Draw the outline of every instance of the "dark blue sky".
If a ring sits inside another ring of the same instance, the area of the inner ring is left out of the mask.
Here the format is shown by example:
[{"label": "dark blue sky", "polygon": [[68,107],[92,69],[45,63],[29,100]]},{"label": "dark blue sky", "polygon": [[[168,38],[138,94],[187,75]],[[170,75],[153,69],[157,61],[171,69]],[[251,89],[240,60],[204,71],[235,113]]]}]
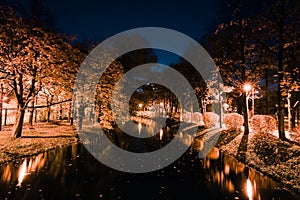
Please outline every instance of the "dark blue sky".
[{"label": "dark blue sky", "polygon": [[[91,39],[95,41],[100,41],[106,38],[123,31],[134,28],[150,26],[169,28],[183,33],[197,40],[218,20],[218,4],[219,0],[209,0],[203,1],[199,0],[187,1],[154,0],[142,1],[120,1],[110,0],[106,1],[96,0],[45,0],[49,9],[51,14],[54,16],[57,28],[62,32],[69,34],[73,34],[77,36],[79,40],[83,40],[87,38]],[[167,64],[173,59],[170,55],[165,55],[159,54],[159,60]]]},{"label": "dark blue sky", "polygon": [[[12,2],[27,3],[39,1],[47,4],[44,5],[54,19],[54,25],[59,32],[77,36],[78,40],[83,41],[87,39],[94,41],[99,42],[106,38],[126,30],[141,27],[147,27],[147,26],[168,28],[178,31],[187,35],[198,41],[212,26],[216,24],[222,14],[219,12],[221,0],[184,0],[186,1],[157,0],[139,1],[135,0],[119,1],[109,0],[107,1],[95,0],[9,0],[7,1]],[[177,62],[179,57],[165,52],[159,52],[158,57],[160,63],[167,64]]]},{"label": "dark blue sky", "polygon": [[[15,4],[23,6],[29,10],[32,5],[34,13],[38,16],[46,15],[46,18],[50,19],[50,27],[57,31],[71,35],[75,35],[77,39],[83,42],[87,39],[96,42],[100,42],[109,37],[126,30],[142,27],[161,27],[175,30],[187,35],[198,41],[208,32],[213,31],[219,23],[221,18],[226,18],[225,9],[224,7],[229,0],[152,0],[145,1],[141,0],[109,0],[105,1],[99,0],[4,0],[13,5]],[[169,64],[173,59],[178,60],[178,57],[168,54],[160,52],[159,57],[159,61],[163,64]]]},{"label": "dark blue sky", "polygon": [[92,38],[96,40],[105,38],[126,30],[139,27],[152,26],[168,28],[176,30],[188,35],[196,39],[200,38],[203,33],[211,26],[214,20],[218,18],[217,1],[219,0],[195,1],[169,1],[158,0],[148,1],[118,1],[110,0],[106,1],[96,0],[45,0],[48,5],[48,7],[55,18],[57,27],[63,32],[77,35],[81,39],[87,37]]}]

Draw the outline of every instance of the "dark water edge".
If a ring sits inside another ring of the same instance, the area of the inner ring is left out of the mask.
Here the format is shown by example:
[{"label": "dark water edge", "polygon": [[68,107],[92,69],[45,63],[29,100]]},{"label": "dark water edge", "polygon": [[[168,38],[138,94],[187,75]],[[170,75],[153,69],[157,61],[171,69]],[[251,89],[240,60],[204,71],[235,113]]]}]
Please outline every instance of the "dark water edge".
[{"label": "dark water edge", "polygon": [[215,149],[203,159],[198,158],[198,152],[191,148],[180,158],[175,162],[168,166],[160,170],[152,172],[140,174],[127,173],[114,170],[104,165],[97,160],[88,152],[84,146],[80,143],[67,146],[49,151],[1,166],[0,171],[0,199],[100,199],[192,199],[196,198],[205,199],[249,199],[249,194],[252,199],[300,199],[300,195],[290,191],[284,190],[280,184],[239,162],[234,158]]}]

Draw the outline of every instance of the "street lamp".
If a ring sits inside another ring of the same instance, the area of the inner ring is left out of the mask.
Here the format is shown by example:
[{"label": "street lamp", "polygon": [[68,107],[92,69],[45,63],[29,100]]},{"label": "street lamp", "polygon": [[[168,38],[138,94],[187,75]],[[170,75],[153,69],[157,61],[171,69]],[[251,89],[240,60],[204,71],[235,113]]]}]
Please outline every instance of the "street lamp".
[{"label": "street lamp", "polygon": [[141,109],[143,106],[143,104],[141,103],[139,103],[138,107]]},{"label": "street lamp", "polygon": [[248,103],[249,97],[249,93],[252,89],[252,86],[248,83],[246,83],[243,87],[243,88],[246,93],[246,103],[247,113],[248,115],[249,107]]},{"label": "street lamp", "polygon": [[141,103],[138,104],[139,110],[139,114],[138,112],[139,117],[143,117],[144,113],[142,111],[143,104]]},{"label": "street lamp", "polygon": [[244,91],[246,91],[247,94],[252,88],[251,84],[247,83],[246,84],[245,83],[243,87]]},{"label": "street lamp", "polygon": [[252,88],[251,84],[247,83],[246,82],[243,86],[243,88],[246,93],[246,107],[245,118],[247,121],[247,128],[245,125],[246,130],[245,128],[245,133],[247,132],[248,135],[249,127],[249,114],[248,116],[249,111],[249,107],[248,103],[249,97],[249,92],[250,92]]}]

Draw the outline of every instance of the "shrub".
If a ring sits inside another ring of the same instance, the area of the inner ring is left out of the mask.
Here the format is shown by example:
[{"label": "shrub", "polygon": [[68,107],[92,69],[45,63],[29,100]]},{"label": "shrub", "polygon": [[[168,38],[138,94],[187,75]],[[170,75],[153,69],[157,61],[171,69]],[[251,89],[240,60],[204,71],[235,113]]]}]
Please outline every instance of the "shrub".
[{"label": "shrub", "polygon": [[203,114],[203,120],[206,128],[209,128],[217,126],[219,122],[219,115],[215,114],[217,113],[211,112],[206,112],[204,113]]},{"label": "shrub", "polygon": [[203,124],[203,118],[201,113],[199,112],[194,112],[192,118],[192,122],[195,124]]},{"label": "shrub", "polygon": [[276,119],[273,117],[269,115],[254,115],[251,119],[251,121],[250,126],[253,131],[253,132],[258,133],[271,133],[275,131],[276,129]]},{"label": "shrub", "polygon": [[189,112],[185,112],[183,113],[182,114],[182,121],[185,122],[191,122],[191,113]]},{"label": "shrub", "polygon": [[224,123],[227,130],[240,130],[243,125],[244,121],[244,120],[243,116],[237,113],[228,113],[230,114],[226,114],[224,118]]}]

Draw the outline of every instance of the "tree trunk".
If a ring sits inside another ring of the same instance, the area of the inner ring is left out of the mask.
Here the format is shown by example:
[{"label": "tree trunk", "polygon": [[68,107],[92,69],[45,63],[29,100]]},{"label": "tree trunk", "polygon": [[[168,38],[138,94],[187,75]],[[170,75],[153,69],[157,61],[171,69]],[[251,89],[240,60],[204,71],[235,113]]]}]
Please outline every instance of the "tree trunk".
[{"label": "tree trunk", "polygon": [[63,113],[62,104],[60,104],[59,116],[59,120],[62,120],[63,118],[62,114],[63,116]]},{"label": "tree trunk", "polygon": [[266,97],[265,102],[266,100],[265,105],[265,114],[268,115],[269,115],[269,104],[270,106],[269,101],[269,84],[268,80],[269,78],[268,74],[268,70],[266,70],[265,75],[265,83],[266,81],[265,85],[266,89],[265,87],[265,99]]},{"label": "tree trunk", "polygon": [[300,107],[298,107],[297,112],[296,110],[297,115],[296,119],[297,117],[297,125],[300,125],[300,108],[299,110]]},{"label": "tree trunk", "polygon": [[[37,123],[37,109],[34,109],[34,122]],[[38,105],[38,99],[36,95],[35,100],[35,105]]]},{"label": "tree trunk", "polygon": [[244,105],[243,103],[244,113],[243,111],[244,115],[244,135],[248,135],[249,133],[249,123],[248,108],[247,106],[248,102],[247,103],[248,99],[246,96],[246,95],[247,94],[243,95]]},{"label": "tree trunk", "polygon": [[24,120],[25,110],[23,109],[18,109],[16,120],[13,131],[12,137],[17,138],[21,137],[23,124]]},{"label": "tree trunk", "polygon": [[33,101],[32,99],[31,104],[32,109],[29,110],[30,113],[29,118],[29,123],[31,127],[33,124],[33,116],[35,108],[34,110],[33,106],[34,108],[34,99]]},{"label": "tree trunk", "polygon": [[50,122],[51,108],[51,106],[48,106],[47,111],[47,122]]},{"label": "tree trunk", "polygon": [[283,70],[284,70],[283,66],[283,62],[284,56],[283,58],[284,43],[283,39],[284,23],[285,16],[284,13],[284,9],[285,1],[280,1],[279,13],[278,30],[278,53],[277,57],[278,65],[278,89],[277,93],[278,97],[278,128],[279,138],[282,140],[286,140],[286,138],[284,128],[284,100],[282,95],[283,91],[282,92],[281,84],[283,80]]},{"label": "tree trunk", "polygon": [[281,99],[278,105],[278,126],[279,138],[283,140],[286,140],[284,128],[284,101]]},{"label": "tree trunk", "polygon": [[34,112],[34,122],[37,123],[37,109],[35,109]]}]

